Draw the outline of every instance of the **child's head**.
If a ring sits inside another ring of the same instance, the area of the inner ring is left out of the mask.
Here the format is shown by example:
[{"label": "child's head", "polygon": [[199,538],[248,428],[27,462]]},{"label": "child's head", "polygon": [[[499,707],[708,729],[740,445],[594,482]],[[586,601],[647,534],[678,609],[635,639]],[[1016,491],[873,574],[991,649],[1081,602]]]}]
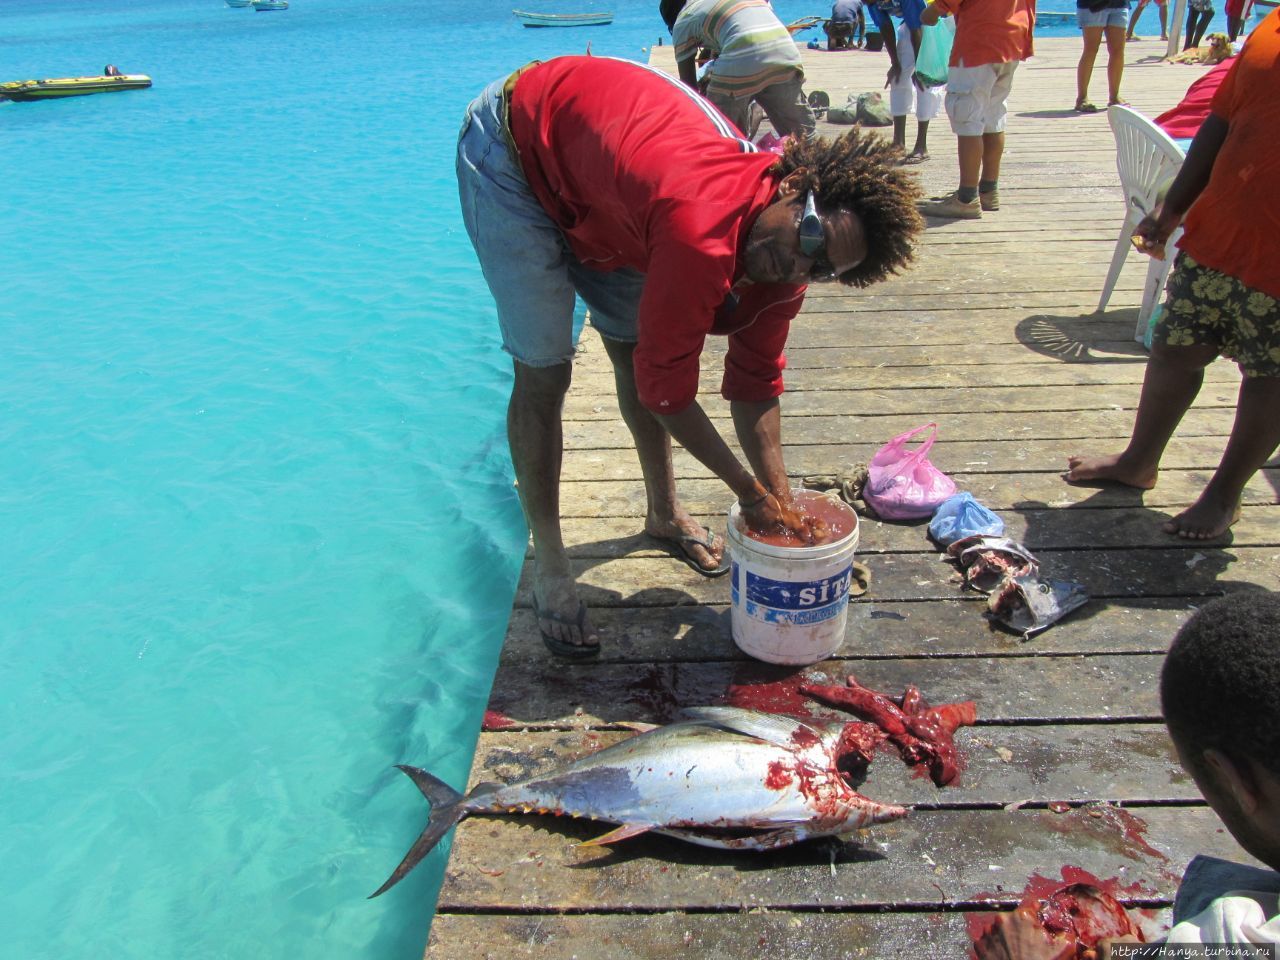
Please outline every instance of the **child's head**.
[{"label": "child's head", "polygon": [[1180,759],[1211,806],[1246,851],[1280,870],[1280,593],[1247,592],[1216,599],[1204,605],[1186,623],[1173,641],[1162,672],[1160,691],[1163,714]]}]

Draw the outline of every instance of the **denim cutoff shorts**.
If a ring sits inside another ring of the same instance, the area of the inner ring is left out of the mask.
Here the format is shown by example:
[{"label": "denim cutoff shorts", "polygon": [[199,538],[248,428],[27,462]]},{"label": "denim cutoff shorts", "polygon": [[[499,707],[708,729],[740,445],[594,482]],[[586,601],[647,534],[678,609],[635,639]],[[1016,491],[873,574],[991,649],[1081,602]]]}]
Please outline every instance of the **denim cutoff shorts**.
[{"label": "denim cutoff shorts", "polygon": [[1078,6],[1076,11],[1078,24],[1082,30],[1087,27],[1114,27],[1127,28],[1130,16],[1129,8],[1127,6],[1122,8],[1104,8],[1098,11],[1092,11]]},{"label": "denim cutoff shorts", "polygon": [[645,276],[632,268],[603,272],[585,268],[574,256],[564,236],[540,204],[528,184],[506,137],[502,98],[505,77],[489,85],[468,107],[459,132],[456,167],[463,221],[497,308],[504,350],[521,363],[541,368],[572,360],[575,350],[573,327],[575,292],[588,305],[592,325],[607,339],[634,343],[637,338],[637,314]]}]

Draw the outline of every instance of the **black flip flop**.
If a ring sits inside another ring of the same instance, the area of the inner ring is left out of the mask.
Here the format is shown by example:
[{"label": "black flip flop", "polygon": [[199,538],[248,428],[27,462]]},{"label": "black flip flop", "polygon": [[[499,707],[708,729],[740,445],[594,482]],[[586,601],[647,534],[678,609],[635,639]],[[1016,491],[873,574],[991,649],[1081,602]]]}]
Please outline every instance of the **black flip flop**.
[{"label": "black flip flop", "polygon": [[707,578],[718,578],[730,572],[731,566],[726,557],[722,557],[721,565],[710,569],[698,563],[685,547],[686,544],[702,546],[710,552],[713,548],[716,534],[708,528],[705,539],[691,535],[683,535],[673,538],[662,537],[652,534],[648,535],[659,547],[673,557],[683,562],[696,572]]},{"label": "black flip flop", "polygon": [[[538,628],[544,644],[551,653],[566,660],[581,661],[591,659],[599,655],[601,647],[599,642],[576,644],[562,640],[546,631]],[[583,631],[587,608],[584,602],[580,601],[576,616],[572,617],[541,611],[535,594],[532,598],[532,608],[536,619],[546,619],[566,625],[577,626],[579,630]]]}]

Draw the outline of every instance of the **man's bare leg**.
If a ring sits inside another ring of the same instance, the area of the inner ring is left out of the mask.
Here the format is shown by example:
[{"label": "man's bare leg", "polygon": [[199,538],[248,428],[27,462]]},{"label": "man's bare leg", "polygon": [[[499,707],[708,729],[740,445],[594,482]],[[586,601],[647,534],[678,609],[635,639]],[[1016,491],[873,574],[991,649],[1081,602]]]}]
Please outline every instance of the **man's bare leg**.
[{"label": "man's bare leg", "polygon": [[588,619],[584,619],[580,630],[575,622],[580,606],[575,579],[562,539],[559,510],[559,482],[563,451],[562,411],[572,372],[570,362],[544,367],[536,367],[514,362],[515,379],[507,416],[509,442],[522,505],[532,535],[534,547],[533,589],[540,612],[539,629],[565,643],[591,646],[599,639]]},{"label": "man's bare leg", "polygon": [[[634,440],[644,479],[647,499],[646,533],[663,538],[694,537],[705,540],[707,531],[680,505],[675,486],[670,437],[666,430],[639,401],[634,375],[633,356],[635,345],[601,337],[613,365],[619,408]],[[686,543],[684,548],[698,564],[712,569],[720,564],[725,548],[723,538],[715,537],[711,551],[696,543]]]},{"label": "man's bare leg", "polygon": [[1071,456],[1068,460],[1068,471],[1062,476],[1069,482],[1107,481],[1148,490],[1156,484],[1160,460],[1167,444],[1202,385],[1204,368],[1218,356],[1215,349],[1204,345],[1172,347],[1156,343],[1147,367],[1134,428],[1128,447],[1122,453],[1102,456]]},{"label": "man's bare leg", "polygon": [[1164,524],[1165,531],[1188,539],[1211,539],[1222,535],[1240,517],[1240,501],[1245,485],[1280,445],[1280,377],[1245,377],[1240,388],[1236,417],[1227,447],[1219,467],[1194,505]]}]

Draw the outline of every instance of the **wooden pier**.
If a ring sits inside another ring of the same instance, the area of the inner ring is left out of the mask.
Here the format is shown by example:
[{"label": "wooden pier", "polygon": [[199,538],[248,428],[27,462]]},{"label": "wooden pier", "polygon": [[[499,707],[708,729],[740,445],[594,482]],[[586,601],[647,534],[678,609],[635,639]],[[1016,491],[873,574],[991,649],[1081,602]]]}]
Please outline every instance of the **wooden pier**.
[{"label": "wooden pier", "polygon": [[[1045,576],[1082,581],[1093,600],[1030,642],[987,624],[981,596],[964,591],[921,525],[863,521],[859,557],[872,568],[871,589],[851,605],[846,642],[833,659],[803,671],[839,684],[846,675],[893,694],[914,682],[931,702],[974,699],[980,722],[957,737],[970,762],[959,786],[939,790],[884,756],[872,765],[864,794],[916,806],[909,818],[836,842],[817,841],[769,854],[716,852],[660,837],[640,837],[601,849],[574,846],[608,827],[546,816],[476,817],[458,827],[427,954],[429,958],[705,958],[960,958],[967,950],[966,912],[1015,903],[1033,874],[1054,878],[1068,865],[1117,882],[1160,923],[1188,858],[1200,851],[1248,861],[1177,765],[1160,719],[1157,680],[1163,651],[1190,611],[1207,597],[1254,586],[1280,587],[1280,468],[1267,468],[1249,485],[1242,519],[1227,542],[1191,543],[1162,534],[1159,521],[1191,503],[1216,465],[1231,426],[1239,376],[1233,364],[1217,362],[1170,449],[1155,491],[1070,487],[1058,477],[1069,453],[1119,449],[1130,432],[1146,358],[1132,338],[1146,260],[1133,253],[1106,312],[1094,312],[1124,212],[1107,116],[1071,113],[1079,39],[1046,39],[1013,82],[999,212],[929,227],[911,271],[866,291],[815,285],[791,333],[783,423],[788,467],[794,478],[863,464],[891,436],[932,419],[941,427],[933,460],[1006,521],[1007,532],[1039,556]],[[522,578],[473,771],[473,781],[519,778],[630,735],[619,723],[667,721],[682,706],[763,699],[798,672],[750,661],[730,641],[728,580],[708,581],[643,544],[643,487],[599,341],[588,331],[565,412],[564,530],[605,649],[599,662],[572,666],[550,659],[540,641]],[[1163,43],[1130,43],[1123,91],[1135,108],[1152,117],[1177,101],[1201,68],[1158,63]],[[840,106],[850,93],[883,88],[885,54],[804,50],[808,82]],[[693,512],[723,532],[731,494],[690,457],[676,451],[682,495]],[[918,168],[929,194],[955,189],[955,142],[943,113],[931,126],[929,162]],[[713,340],[703,366],[703,402],[727,438],[733,436],[727,405],[718,396],[722,344]],[[1105,51],[1094,72],[1093,99],[1105,103]],[[653,50],[656,65],[674,70],[667,47]]]}]

